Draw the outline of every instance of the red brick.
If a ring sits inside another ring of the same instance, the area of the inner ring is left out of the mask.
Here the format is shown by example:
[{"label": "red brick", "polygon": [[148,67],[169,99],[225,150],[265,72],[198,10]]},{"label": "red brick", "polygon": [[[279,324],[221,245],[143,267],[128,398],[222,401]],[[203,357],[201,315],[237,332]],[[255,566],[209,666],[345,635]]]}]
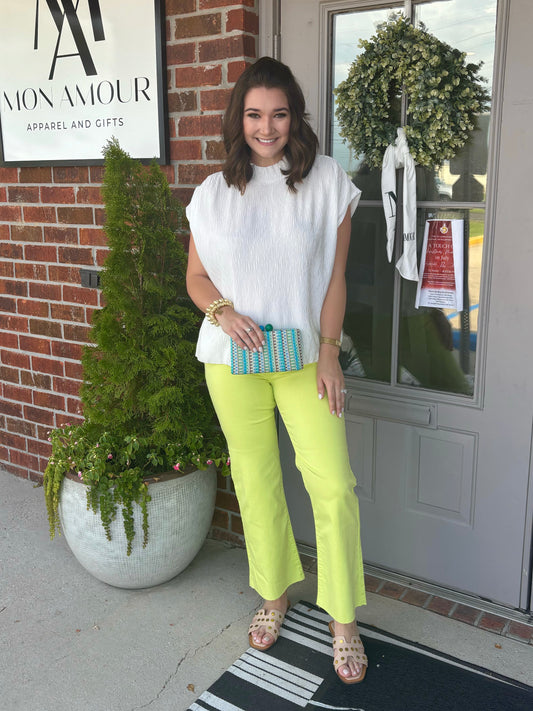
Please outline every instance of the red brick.
[{"label": "red brick", "polygon": [[204,41],[199,44],[199,62],[205,62],[219,61],[233,57],[255,57],[256,53],[255,44],[255,38],[248,35],[237,35],[220,39]]},{"label": "red brick", "polygon": [[14,276],[14,272],[13,263],[9,261],[0,261],[0,277],[6,277],[11,278]]},{"label": "red brick", "polygon": [[76,196],[76,202],[79,203],[86,204],[99,205],[103,204],[103,199],[100,188],[95,186],[87,187],[83,186],[78,188]]},{"label": "red brick", "polygon": [[3,242],[5,243],[0,243],[0,257],[11,259],[23,259],[23,247],[20,245],[7,243]]},{"label": "red brick", "polygon": [[93,224],[94,219],[93,214],[93,209],[89,207],[57,207],[57,222],[64,224]]},{"label": "red brick", "polygon": [[529,642],[533,643],[533,627],[528,625],[513,621],[509,626],[506,636],[525,642]]},{"label": "red brick", "polygon": [[15,369],[6,367],[1,365],[0,370],[0,380],[18,384],[19,382],[19,371]]},{"label": "red brick", "polygon": [[78,244],[78,229],[73,227],[69,228],[54,226],[44,226],[44,241],[48,243],[73,244]]},{"label": "red brick", "polygon": [[490,631],[501,634],[507,622],[506,619],[493,614],[488,613],[484,613],[478,623],[478,627]]},{"label": "red brick", "polygon": [[[190,43],[172,44],[167,44],[166,49],[166,53],[167,67],[183,64],[190,64],[194,63],[195,57],[195,46],[194,41]],[[176,24],[180,24],[183,20],[179,19]]]},{"label": "red brick", "polygon": [[44,374],[27,371],[21,371],[21,384],[34,388],[45,389],[50,390],[52,381],[50,376]]},{"label": "red brick", "polygon": [[0,183],[18,183],[18,167],[0,167]]},{"label": "red brick", "polygon": [[31,472],[29,472],[27,468],[21,468],[11,464],[4,462],[2,466],[3,466],[6,471],[20,478],[27,480],[31,477]]},{"label": "red brick", "polygon": [[20,206],[12,205],[0,205],[0,221],[11,222],[22,221],[22,209]]},{"label": "red brick", "polygon": [[36,433],[36,428],[33,424],[17,418],[6,418],[6,427],[8,431],[14,433],[22,435],[29,437],[35,437]]},{"label": "red brick", "polygon": [[78,325],[72,325],[64,324],[64,336],[66,340],[71,341],[77,341],[85,343],[91,343],[90,332],[91,331],[90,327]]},{"label": "red brick", "polygon": [[213,518],[212,525],[220,528],[227,529],[229,528],[229,516],[228,512],[219,509],[215,509]]},{"label": "red brick", "polygon": [[30,369],[30,357],[18,351],[10,351],[4,349],[0,351],[0,357],[3,364],[17,368],[22,369]]},{"label": "red brick", "polygon": [[179,182],[183,184],[192,184],[196,185],[201,183],[207,176],[221,169],[221,166],[216,164],[207,165],[203,164],[184,164],[178,166],[178,170]]},{"label": "red brick", "polygon": [[181,39],[201,37],[217,35],[221,33],[221,13],[213,13],[211,14],[197,14],[190,17],[183,17],[178,20],[175,25],[175,39]]},{"label": "red brick", "polygon": [[34,298],[52,300],[57,301],[61,301],[62,297],[62,293],[61,286],[53,284],[29,283],[29,295]]},{"label": "red brick", "polygon": [[25,206],[23,209],[25,222],[48,223],[56,223],[56,208],[48,206]]},{"label": "red brick", "polygon": [[0,329],[19,332],[28,333],[28,319],[18,316],[12,315],[8,315],[0,314]]},{"label": "red brick", "polygon": [[51,304],[50,307],[51,311],[50,312],[51,318],[56,321],[70,321],[83,323],[85,320],[85,310],[83,307],[66,304]]},{"label": "red brick", "polygon": [[77,362],[73,362],[65,361],[65,377],[81,381],[83,378],[83,368],[81,363]]},{"label": "red brick", "polygon": [[19,242],[43,242],[43,227],[35,225],[11,225],[11,240]]},{"label": "red brick", "polygon": [[404,586],[388,581],[386,581],[379,591],[379,594],[386,597],[394,599],[399,599],[406,589]]},{"label": "red brick", "polygon": [[177,68],[175,71],[175,80],[177,88],[191,87],[195,88],[201,86],[217,86],[221,83],[222,77],[222,71],[220,66],[211,67],[199,66],[197,67],[189,67]]},{"label": "red brick", "polygon": [[[7,447],[1,446],[0,447],[0,462],[3,462],[8,461],[9,457],[9,453]],[[0,430],[5,429],[2,425],[1,421],[1,417],[0,419]]]},{"label": "red brick", "polygon": [[84,418],[80,417],[77,417],[72,414],[68,414],[56,413],[55,421],[55,427],[63,427],[69,425],[73,425],[82,424]]},{"label": "red brick", "polygon": [[184,91],[180,92],[170,92],[168,95],[168,99],[169,113],[179,113],[195,111],[197,108],[196,93],[192,91]]},{"label": "red brick", "polygon": [[90,183],[102,183],[103,181],[105,170],[104,166],[90,166]]},{"label": "red brick", "polygon": [[27,419],[33,422],[38,423],[45,425],[52,426],[54,425],[54,414],[51,410],[40,409],[36,407],[30,406],[24,406],[24,414]]},{"label": "red brick", "polygon": [[200,140],[190,141],[186,140],[170,141],[170,155],[172,160],[201,160],[202,156],[202,145]]},{"label": "red brick", "polygon": [[167,16],[171,15],[193,13],[196,9],[196,0],[165,0],[166,14]]},{"label": "red brick", "polygon": [[217,491],[216,498],[216,506],[223,509],[228,511],[239,512],[239,508],[236,496],[226,492]]},{"label": "red brick", "polygon": [[19,281],[12,280],[6,279],[2,279],[0,282],[0,293],[13,295],[18,296],[27,296],[28,288],[26,283]]},{"label": "red brick", "polygon": [[103,246],[107,245],[107,237],[105,231],[101,228],[80,228],[80,245],[97,246]]},{"label": "red brick", "polygon": [[6,224],[0,224],[0,240],[9,240],[10,238],[10,225]]},{"label": "red brick", "polygon": [[61,393],[67,395],[78,397],[81,384],[80,380],[74,380],[62,378],[54,378],[53,382],[53,386],[54,392]]},{"label": "red brick", "polygon": [[89,265],[93,265],[93,257],[91,248],[75,247],[58,247],[58,258],[60,263],[74,264]]},{"label": "red brick", "polygon": [[[221,7],[227,7],[229,3],[227,0],[199,0],[199,10]],[[240,0],[240,2],[234,4],[238,4],[250,7],[254,7],[254,0]]]},{"label": "red brick", "polygon": [[258,35],[259,33],[259,19],[256,13],[241,9],[237,9],[233,10],[228,10],[225,29],[226,32],[230,32],[236,30]]},{"label": "red brick", "polygon": [[222,115],[205,115],[203,116],[193,116],[181,117],[179,120],[179,136],[220,136],[222,129]]},{"label": "red brick", "polygon": [[50,457],[52,449],[51,444],[47,442],[40,441],[33,439],[28,439],[27,444],[28,448],[28,452],[34,454],[39,455],[47,459]]},{"label": "red brick", "polygon": [[1,186],[0,184],[0,202],[7,202],[7,195],[8,195],[6,186]]},{"label": "red brick", "polygon": [[78,287],[65,285],[63,288],[63,301],[91,305],[98,305],[98,295],[96,289],[92,289],[83,287]]},{"label": "red brick", "polygon": [[232,515],[231,518],[231,531],[238,534],[242,535],[244,534],[241,517],[237,515]]},{"label": "red brick", "polygon": [[62,331],[61,324],[48,320],[30,319],[30,332],[34,335],[42,335],[51,338],[56,338],[60,339],[62,336]]},{"label": "red brick", "polygon": [[206,159],[211,160],[223,161],[226,157],[226,153],[223,141],[210,140],[206,142]]},{"label": "red brick", "polygon": [[26,449],[26,440],[22,437],[18,435],[6,432],[0,432],[0,441],[6,446],[24,450]]},{"label": "red brick", "polygon": [[2,346],[5,348],[18,349],[18,335],[10,332],[2,334]]},{"label": "red brick", "polygon": [[40,166],[42,167],[20,167],[20,183],[52,183],[52,172],[50,167]]},{"label": "red brick", "polygon": [[88,183],[89,174],[88,167],[57,166],[53,168],[53,177],[55,183]]},{"label": "red brick", "polygon": [[25,403],[32,403],[32,391],[29,389],[12,385],[6,383],[4,386],[4,397],[8,400],[12,400]]},{"label": "red brick", "polygon": [[72,204],[75,200],[74,187],[61,187],[55,186],[49,187],[43,186],[41,189],[41,202],[46,203]]},{"label": "red brick", "polygon": [[17,304],[16,299],[3,296],[0,296],[0,310],[9,313],[15,313],[17,310]]},{"label": "red brick", "polygon": [[30,352],[31,353],[38,353],[46,355],[51,355],[51,346],[49,340],[42,338],[38,338],[30,336],[20,335],[19,340],[21,350]]},{"label": "red brick", "polygon": [[402,598],[402,601],[418,607],[423,607],[431,597],[430,595],[422,591],[414,589],[410,589]]},{"label": "red brick", "polygon": [[15,276],[20,279],[24,279],[38,281],[47,281],[47,268],[45,264],[35,264],[28,262],[15,263]]},{"label": "red brick", "polygon": [[[64,374],[64,368],[63,363],[55,358],[44,358],[37,356],[32,356],[32,368],[34,372],[63,376]],[[63,343],[62,341],[58,342],[53,341],[53,344],[59,343]]]},{"label": "red brick", "polygon": [[194,190],[193,188],[187,188],[182,187],[178,188],[171,189],[173,194],[183,205],[188,205],[191,201]]},{"label": "red brick", "polygon": [[17,185],[18,186],[10,186],[8,190],[9,200],[10,202],[31,203],[37,203],[40,201],[39,194],[39,187],[35,186],[30,187]]},{"label": "red brick", "polygon": [[96,257],[96,265],[99,266],[104,266],[107,257],[109,253],[109,250],[105,249],[100,249],[102,250],[97,250]]},{"label": "red brick", "polygon": [[[106,221],[106,213],[104,208],[95,208],[94,211],[95,216],[94,223],[94,224],[98,226],[102,226],[105,225]],[[163,166],[161,166],[161,167],[164,173],[164,171]]]},{"label": "red brick", "polygon": [[235,83],[238,79],[242,73],[251,63],[243,60],[228,63],[228,69],[227,67],[228,74],[227,78],[229,83]]},{"label": "red brick", "polygon": [[43,245],[27,244],[24,248],[25,259],[29,261],[54,262],[57,260],[57,248],[53,246]]},{"label": "red brick", "polygon": [[451,613],[451,618],[468,624],[473,625],[479,616],[481,612],[479,610],[466,605],[458,604],[455,610]]},{"label": "red brick", "polygon": [[[21,418],[23,414],[22,405],[17,403],[9,403],[1,399],[0,400],[0,413],[10,416],[15,417]],[[1,367],[0,372],[1,374]],[[0,434],[1,436],[1,429]]]},{"label": "red brick", "polygon": [[54,265],[48,266],[49,280],[53,282],[70,283],[79,284],[81,280],[80,271],[79,267]]},{"label": "red brick", "polygon": [[37,469],[39,465],[39,461],[38,458],[30,454],[17,451],[18,450],[11,450],[10,457],[11,463],[31,469]]},{"label": "red brick", "polygon": [[231,91],[230,89],[216,89],[212,90],[201,91],[200,96],[200,106],[203,111],[207,111],[220,110],[225,111],[229,102]]},{"label": "red brick", "polygon": [[35,391],[33,394],[33,401],[36,406],[54,410],[65,410],[65,398],[61,396],[48,392],[44,392]]},{"label": "red brick", "polygon": [[82,415],[83,409],[80,400],[77,398],[67,398],[67,412],[71,413],[75,415]]},{"label": "red brick", "polygon": [[448,616],[455,603],[451,601],[444,598],[438,597],[434,597],[429,604],[426,609],[437,613],[443,615]]}]

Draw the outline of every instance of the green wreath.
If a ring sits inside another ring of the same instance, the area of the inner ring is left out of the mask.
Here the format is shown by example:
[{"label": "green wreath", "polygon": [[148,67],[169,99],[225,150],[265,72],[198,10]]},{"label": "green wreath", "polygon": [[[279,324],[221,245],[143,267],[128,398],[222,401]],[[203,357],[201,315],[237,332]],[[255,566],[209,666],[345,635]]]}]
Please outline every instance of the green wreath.
[{"label": "green wreath", "polygon": [[385,148],[395,141],[397,129],[400,125],[400,98],[402,90],[407,95],[408,104],[405,131],[411,154],[417,164],[429,167],[439,166],[444,160],[452,158],[464,145],[475,125],[476,115],[487,108],[490,97],[488,91],[481,84],[484,80],[478,74],[481,64],[465,64],[465,54],[441,41],[423,28],[415,28],[405,16],[401,15],[381,25],[373,38],[359,42],[363,51],[352,64],[347,78],[335,90],[337,101],[336,115],[340,125],[340,135],[347,140],[356,155],[364,156],[369,167],[381,167]]}]

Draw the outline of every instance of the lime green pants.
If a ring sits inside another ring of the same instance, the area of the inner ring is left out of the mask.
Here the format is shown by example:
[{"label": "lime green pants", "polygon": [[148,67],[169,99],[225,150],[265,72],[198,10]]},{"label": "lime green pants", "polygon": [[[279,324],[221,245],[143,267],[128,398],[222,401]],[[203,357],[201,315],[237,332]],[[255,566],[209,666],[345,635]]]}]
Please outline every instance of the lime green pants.
[{"label": "lime green pants", "polygon": [[279,409],[296,453],[296,462],[312,504],[317,542],[317,604],[342,624],[354,620],[355,608],[366,603],[359,525],[359,505],[354,489],[356,482],[349,463],[344,419],[330,414],[327,399],[318,400],[315,362],[296,372],[249,375],[232,375],[229,366],[206,364],[205,371],[208,388],[229,448],[233,481],[240,508],[250,569],[250,584],[264,599],[273,600],[281,596],[290,585],[304,578],[303,572],[290,521],[283,486],[275,418],[275,406]]}]

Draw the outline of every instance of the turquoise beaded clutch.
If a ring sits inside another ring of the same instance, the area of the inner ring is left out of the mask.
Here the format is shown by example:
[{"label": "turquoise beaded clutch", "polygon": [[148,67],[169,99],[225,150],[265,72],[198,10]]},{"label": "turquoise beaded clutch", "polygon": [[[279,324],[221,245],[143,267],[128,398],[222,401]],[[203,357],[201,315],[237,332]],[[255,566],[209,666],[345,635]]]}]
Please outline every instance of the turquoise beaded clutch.
[{"label": "turquoise beaded clutch", "polygon": [[272,326],[261,327],[266,341],[261,352],[255,352],[242,348],[231,339],[231,372],[236,375],[294,371],[303,369],[302,344],[301,330],[297,329],[273,329]]}]

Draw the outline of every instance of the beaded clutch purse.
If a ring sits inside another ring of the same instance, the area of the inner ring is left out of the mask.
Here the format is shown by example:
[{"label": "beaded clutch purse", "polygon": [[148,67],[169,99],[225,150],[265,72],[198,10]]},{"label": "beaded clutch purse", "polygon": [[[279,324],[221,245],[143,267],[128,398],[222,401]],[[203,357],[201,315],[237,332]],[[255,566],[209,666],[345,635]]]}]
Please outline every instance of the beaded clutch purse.
[{"label": "beaded clutch purse", "polygon": [[303,369],[302,342],[301,331],[297,329],[275,329],[270,324],[261,328],[264,333],[265,341],[261,352],[255,352],[241,348],[231,339],[231,374],[250,374],[293,371]]}]

